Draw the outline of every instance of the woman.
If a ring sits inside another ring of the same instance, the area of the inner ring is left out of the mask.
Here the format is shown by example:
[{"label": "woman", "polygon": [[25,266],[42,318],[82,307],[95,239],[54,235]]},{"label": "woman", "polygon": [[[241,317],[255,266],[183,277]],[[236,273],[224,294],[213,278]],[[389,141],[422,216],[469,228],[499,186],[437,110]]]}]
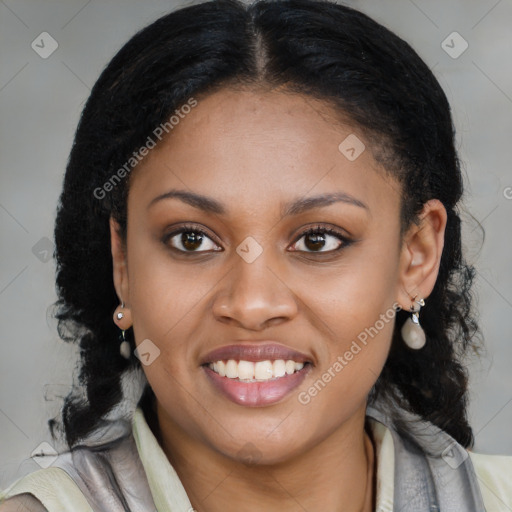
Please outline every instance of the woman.
[{"label": "woman", "polygon": [[461,231],[457,207],[463,189],[449,104],[433,74],[406,42],[358,11],[323,0],[261,1],[247,6],[234,0],[216,0],[176,10],[135,35],[112,60],[96,83],[82,115],[69,160],[55,228],[60,335],[80,344],[85,397],[70,394],[63,407],[63,429],[69,448],[52,465],[20,479],[3,492],[1,510],[138,511],[392,511],[458,511],[505,510],[512,509],[512,457],[472,454],[473,433],[467,419],[467,373],[461,361],[465,352],[476,347],[470,292],[473,270],[461,256]]}]

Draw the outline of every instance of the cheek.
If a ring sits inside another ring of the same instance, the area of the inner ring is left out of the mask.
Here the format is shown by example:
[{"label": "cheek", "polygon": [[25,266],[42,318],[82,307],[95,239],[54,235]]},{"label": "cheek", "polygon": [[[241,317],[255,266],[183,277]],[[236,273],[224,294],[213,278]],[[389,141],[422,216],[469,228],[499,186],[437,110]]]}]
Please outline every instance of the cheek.
[{"label": "cheek", "polygon": [[152,388],[162,403],[166,402],[170,409],[182,407],[187,394],[184,390],[188,389],[201,370],[197,364],[194,350],[197,350],[197,341],[205,337],[200,328],[205,317],[198,312],[203,311],[211,286],[211,273],[206,269],[198,272],[185,269],[185,265],[173,263],[162,251],[143,251],[143,243],[138,246],[134,245],[128,256],[130,267],[130,298],[132,307],[133,327],[136,344],[139,352],[148,348],[151,354],[156,354],[149,365],[143,365],[143,369]]},{"label": "cheek", "polygon": [[325,408],[326,415],[330,404],[342,401],[349,409],[361,403],[377,379],[387,358],[391,342],[395,320],[396,284],[398,280],[398,250],[382,251],[377,243],[369,244],[346,258],[342,267],[331,270],[323,276],[317,273],[314,277],[308,277],[297,292],[308,304],[309,324],[315,324],[319,341],[311,344],[320,347],[321,365],[316,374],[302,387],[304,403],[315,402],[320,409]]},{"label": "cheek", "polygon": [[288,278],[289,282],[297,283],[292,289],[311,309],[316,317],[322,319],[330,336],[346,341],[355,337],[366,328],[371,326],[379,319],[381,314],[388,313],[395,301],[399,274],[399,251],[391,248],[382,249],[383,245],[369,240],[364,242],[358,247],[351,247],[337,265],[322,269],[304,270],[305,267],[297,267]]},{"label": "cheek", "polygon": [[335,430],[338,426],[352,416],[363,404],[381,372],[388,355],[394,326],[395,309],[389,308],[386,312],[371,310],[367,310],[366,315],[361,312],[359,317],[344,315],[339,315],[338,330],[339,336],[329,344],[328,354],[312,376],[306,380],[297,395],[299,413],[308,424],[313,432],[324,435]]},{"label": "cheek", "polygon": [[194,265],[184,262],[176,263],[163,250],[145,250],[144,243],[139,243],[129,250],[128,259],[130,273],[129,277],[130,297],[133,309],[133,318],[134,328],[138,329],[140,336],[153,337],[161,343],[167,343],[175,332],[182,330],[188,318],[193,316],[196,309],[202,307],[211,287],[211,274],[207,267]]}]

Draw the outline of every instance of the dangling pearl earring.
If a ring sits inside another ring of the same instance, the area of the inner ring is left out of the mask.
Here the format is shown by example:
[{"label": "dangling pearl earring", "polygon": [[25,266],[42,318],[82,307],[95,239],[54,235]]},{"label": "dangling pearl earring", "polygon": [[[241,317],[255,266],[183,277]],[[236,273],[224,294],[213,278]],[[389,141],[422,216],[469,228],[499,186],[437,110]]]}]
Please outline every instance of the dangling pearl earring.
[{"label": "dangling pearl earring", "polygon": [[[129,342],[125,339],[125,330],[122,330],[120,337],[121,342],[120,347],[120,355],[126,359],[129,359],[131,354],[131,350]],[[121,311],[116,314],[117,319],[122,320],[120,319],[124,318],[124,313]],[[121,305],[121,308],[124,308],[124,300]]]},{"label": "dangling pearl earring", "polygon": [[415,301],[411,305],[410,310],[412,314],[405,322],[401,330],[402,337],[405,343],[409,348],[417,350],[422,348],[426,342],[426,335],[419,322],[419,312],[421,308],[425,303],[423,299],[416,300],[416,296],[411,301]]}]

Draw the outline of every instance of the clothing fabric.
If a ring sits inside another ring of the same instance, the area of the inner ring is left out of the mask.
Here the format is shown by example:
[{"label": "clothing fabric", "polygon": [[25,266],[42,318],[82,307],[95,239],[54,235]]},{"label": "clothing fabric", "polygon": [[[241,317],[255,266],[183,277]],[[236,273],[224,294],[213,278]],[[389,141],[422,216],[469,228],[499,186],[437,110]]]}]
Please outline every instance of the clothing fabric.
[{"label": "clothing fabric", "polygon": [[[375,448],[377,489],[376,494],[376,512],[512,512],[512,457],[476,454],[466,450],[445,432],[433,425],[403,411],[400,416],[391,417],[381,409],[371,406],[367,410],[367,421]],[[123,420],[115,421],[102,437],[60,455],[50,467],[38,470],[17,480],[0,494],[0,501],[27,492],[32,494],[51,512],[183,512],[192,512],[193,508],[182,484],[147,422],[142,407],[136,406],[131,421]],[[406,421],[407,431],[402,427]]]}]

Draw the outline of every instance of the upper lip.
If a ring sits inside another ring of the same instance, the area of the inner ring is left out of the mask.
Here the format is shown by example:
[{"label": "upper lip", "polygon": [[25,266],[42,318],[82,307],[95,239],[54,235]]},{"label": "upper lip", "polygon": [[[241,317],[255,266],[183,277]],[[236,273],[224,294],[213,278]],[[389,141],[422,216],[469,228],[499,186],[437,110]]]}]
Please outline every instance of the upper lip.
[{"label": "upper lip", "polygon": [[250,344],[238,343],[217,348],[204,356],[201,361],[201,365],[207,364],[218,361],[231,359],[236,360],[242,360],[255,362],[267,360],[292,360],[296,362],[311,362],[311,359],[306,355],[290,348],[275,342],[270,341],[266,342],[258,341],[256,345],[255,341]]}]

